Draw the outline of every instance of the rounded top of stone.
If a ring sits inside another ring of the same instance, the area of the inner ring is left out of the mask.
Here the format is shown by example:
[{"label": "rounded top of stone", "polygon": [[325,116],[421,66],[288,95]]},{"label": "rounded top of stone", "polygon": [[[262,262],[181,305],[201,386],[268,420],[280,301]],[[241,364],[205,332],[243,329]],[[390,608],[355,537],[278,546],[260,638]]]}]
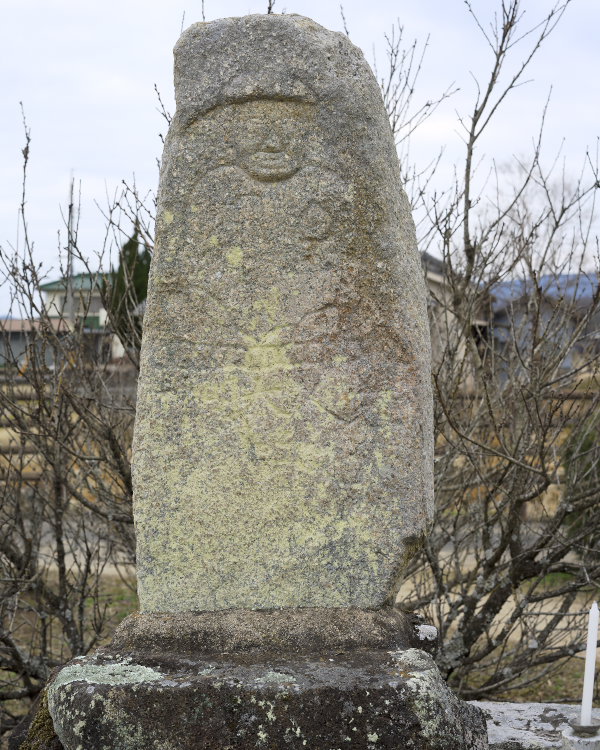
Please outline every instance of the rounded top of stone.
[{"label": "rounded top of stone", "polygon": [[[179,49],[190,43],[194,44],[200,36],[211,35],[222,38],[222,35],[229,33],[237,29],[247,32],[273,34],[292,33],[297,37],[308,34],[322,39],[327,38],[340,38],[348,45],[355,47],[344,34],[327,29],[308,17],[297,14],[247,14],[249,15],[227,17],[208,22],[195,22],[183,31],[175,46],[174,50],[176,55]],[[231,55],[232,50],[222,50],[227,54]],[[250,44],[254,43],[255,39],[249,39]]]},{"label": "rounded top of stone", "polygon": [[196,23],[184,31],[174,48],[175,62],[175,84],[178,114],[201,114],[219,105],[264,98],[314,103],[324,101],[335,103],[343,109],[363,108],[356,88],[366,88],[367,99],[371,101],[373,93],[380,98],[377,83],[362,53],[344,34],[327,30],[309,18],[299,15],[257,14]]}]

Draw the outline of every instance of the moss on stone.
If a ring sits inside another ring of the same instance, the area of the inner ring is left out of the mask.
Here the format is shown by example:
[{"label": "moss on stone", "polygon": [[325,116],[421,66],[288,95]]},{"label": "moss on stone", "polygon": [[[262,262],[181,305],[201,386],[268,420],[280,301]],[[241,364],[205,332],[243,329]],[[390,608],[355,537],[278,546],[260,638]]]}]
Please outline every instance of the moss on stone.
[{"label": "moss on stone", "polygon": [[32,721],[24,741],[19,745],[19,750],[62,750],[63,747],[58,738],[55,732],[53,722],[48,709],[48,701],[46,689],[41,695],[36,714]]}]

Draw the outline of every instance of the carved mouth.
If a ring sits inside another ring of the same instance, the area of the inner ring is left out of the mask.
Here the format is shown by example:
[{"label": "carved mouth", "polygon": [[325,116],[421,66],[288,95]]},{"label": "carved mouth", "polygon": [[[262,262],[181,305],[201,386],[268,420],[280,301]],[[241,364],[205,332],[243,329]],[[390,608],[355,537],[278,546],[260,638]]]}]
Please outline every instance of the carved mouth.
[{"label": "carved mouth", "polygon": [[290,165],[290,161],[288,155],[284,152],[266,152],[258,152],[252,156],[252,162],[259,165],[263,164],[270,167],[278,167],[276,166],[286,167]]},{"label": "carved mouth", "polygon": [[298,169],[287,153],[281,151],[277,152],[271,152],[261,151],[253,154],[250,160],[250,172],[259,178],[266,179],[281,179],[291,175]]}]

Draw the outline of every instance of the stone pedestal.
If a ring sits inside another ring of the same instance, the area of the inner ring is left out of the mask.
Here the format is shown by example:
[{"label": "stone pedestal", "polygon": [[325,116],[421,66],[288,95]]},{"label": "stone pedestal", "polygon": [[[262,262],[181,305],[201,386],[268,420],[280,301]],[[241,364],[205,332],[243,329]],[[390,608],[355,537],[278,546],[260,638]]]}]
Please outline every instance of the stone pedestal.
[{"label": "stone pedestal", "polygon": [[412,748],[416,750],[476,750],[488,747],[483,712],[457,699],[446,686],[430,655],[422,649],[432,643],[419,640],[419,626],[398,611],[324,610],[315,609],[265,612],[237,611],[192,615],[132,616],[119,628],[110,647],[88,657],[71,661],[48,688],[48,703],[57,734],[66,750],[188,750],[238,748],[308,748],[315,750],[338,748]]},{"label": "stone pedestal", "polygon": [[588,735],[575,731],[574,728],[569,726],[563,730],[562,737],[562,746],[563,750],[600,750],[600,733],[598,732],[592,735]]}]

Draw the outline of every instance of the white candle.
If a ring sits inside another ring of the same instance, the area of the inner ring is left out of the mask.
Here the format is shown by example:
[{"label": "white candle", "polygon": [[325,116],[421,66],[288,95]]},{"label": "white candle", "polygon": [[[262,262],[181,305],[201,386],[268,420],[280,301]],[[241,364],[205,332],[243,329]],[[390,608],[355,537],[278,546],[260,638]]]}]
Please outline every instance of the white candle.
[{"label": "white candle", "polygon": [[585,666],[581,712],[581,725],[588,726],[592,724],[592,703],[594,682],[595,668],[596,652],[598,636],[599,611],[597,602],[594,602],[590,610],[588,626],[587,642]]}]

